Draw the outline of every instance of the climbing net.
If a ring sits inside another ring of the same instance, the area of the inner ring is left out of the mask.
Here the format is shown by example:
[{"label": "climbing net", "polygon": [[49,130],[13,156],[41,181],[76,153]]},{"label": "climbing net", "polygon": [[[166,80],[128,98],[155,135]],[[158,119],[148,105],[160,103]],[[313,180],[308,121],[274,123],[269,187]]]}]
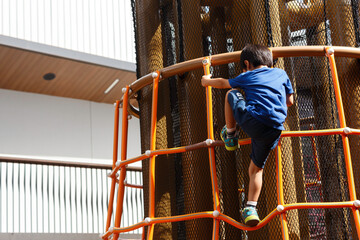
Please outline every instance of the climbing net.
[{"label": "climbing net", "polygon": [[[312,47],[285,47],[271,48],[274,58],[283,57],[324,56],[328,58],[336,101],[339,123],[340,128],[319,130],[283,131],[281,138],[294,137],[309,137],[333,135],[341,135],[349,196],[349,201],[335,202],[308,202],[286,203],[284,198],[283,175],[283,163],[280,142],[276,149],[277,207],[272,211],[255,227],[249,227],[241,223],[221,212],[218,182],[216,171],[215,152],[214,147],[223,146],[222,141],[214,139],[212,89],[206,86],[207,131],[208,140],[187,146],[164,149],[156,149],[156,130],[159,81],[175,75],[203,67],[205,75],[210,74],[210,66],[220,65],[238,61],[240,52],[221,54],[210,57],[196,59],[165,68],[147,75],[123,89],[124,94],[122,100],[116,102],[115,111],[113,165],[109,176],[112,180],[106,226],[106,231],[101,237],[105,239],[118,239],[120,233],[132,231],[139,228],[144,228],[142,238],[145,239],[145,227],[147,227],[147,239],[153,239],[155,225],[167,222],[176,222],[204,218],[212,219],[213,223],[212,239],[219,239],[219,228],[222,220],[238,229],[252,231],[262,228],[278,215],[280,220],[283,239],[289,239],[288,224],[286,214],[289,210],[298,209],[314,209],[347,208],[351,209],[358,238],[360,238],[360,218],[359,211],[360,203],[357,199],[353,171],[352,161],[350,152],[349,135],[360,135],[360,130],[348,127],[346,121],[335,60],[335,56],[343,57],[360,58],[360,49],[346,47],[330,47],[316,46]],[[213,202],[213,209],[206,211],[174,216],[160,217],[155,216],[155,166],[156,157],[160,155],[172,154],[198,150],[206,147],[208,150]],[[138,223],[131,226],[120,228],[125,187],[137,187],[125,182],[126,176],[126,165],[149,158],[149,209],[148,216]],[[128,114],[137,115],[135,109],[127,102],[138,90],[153,83],[150,148],[138,157],[127,159]],[[121,152],[120,160],[118,160],[118,150],[119,110],[122,102],[122,119]],[[118,184],[118,192],[115,212],[113,214],[113,206],[116,184]],[[246,145],[251,143],[251,139],[240,139],[238,145]],[[114,226],[110,227],[112,214],[115,215]]]}]

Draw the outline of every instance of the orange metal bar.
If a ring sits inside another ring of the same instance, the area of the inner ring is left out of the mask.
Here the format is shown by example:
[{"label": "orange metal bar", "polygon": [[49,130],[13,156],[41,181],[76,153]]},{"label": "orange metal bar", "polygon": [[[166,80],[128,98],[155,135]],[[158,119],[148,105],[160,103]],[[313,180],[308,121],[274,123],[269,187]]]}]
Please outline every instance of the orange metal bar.
[{"label": "orange metal bar", "polygon": [[342,128],[338,129],[334,129],[316,130],[312,130],[294,131],[283,131],[281,137],[294,137],[311,136],[321,136],[338,134],[342,134],[344,133],[344,129]]},{"label": "orange metal bar", "polygon": [[186,146],[174,148],[166,149],[160,149],[151,151],[149,150],[148,154],[143,154],[137,157],[122,161],[117,163],[116,167],[112,171],[110,175],[110,177],[114,177],[115,176],[117,171],[122,167],[131,163],[137,162],[146,159],[155,155],[165,155],[170,154],[179,153],[196,150],[204,148],[208,148],[210,146],[214,146],[212,147],[218,146],[222,146],[224,145],[222,141],[220,140],[214,140],[213,142],[208,145],[205,141]]},{"label": "orange metal bar", "polygon": [[145,235],[146,237],[145,230],[145,226],[143,226],[142,229],[142,233],[141,240],[145,240]]},{"label": "orange metal bar", "polygon": [[115,189],[116,182],[114,177],[112,180],[110,194],[109,201],[108,212],[107,217],[106,226],[105,228],[107,232],[109,228],[111,223],[111,218],[113,210],[113,205]]},{"label": "orange metal bar", "polygon": [[125,232],[133,231],[140,228],[148,225],[149,224],[144,221],[146,220],[144,220],[140,222],[130,226],[122,228],[116,228],[114,227],[112,231],[113,234],[117,233],[117,234]]},{"label": "orange metal bar", "polygon": [[150,151],[150,155],[144,154],[140,155],[140,156],[123,161],[120,162],[111,173],[110,177],[115,176],[117,171],[124,166],[129,164],[144,160],[155,155],[161,155],[172,154],[177,153],[186,152],[186,147],[179,147],[177,148],[165,149]]},{"label": "orange metal bar", "polygon": [[[153,88],[152,105],[151,128],[150,150],[152,151],[156,149],[156,130],[157,116],[158,94],[158,85],[160,76],[160,72],[158,70],[157,72],[153,74]],[[155,164],[156,156],[154,155],[150,157],[149,178],[149,216],[151,219],[155,217]],[[148,228],[148,232],[147,239],[149,240],[153,240],[154,224],[151,224]]]},{"label": "orange metal bar", "polygon": [[[313,183],[308,183],[307,182],[306,187],[313,186],[317,185],[316,186],[318,187],[319,195],[320,193],[320,197],[321,201],[323,199],[321,187],[321,176],[319,162],[317,151],[316,144],[314,136],[311,136],[311,142],[313,150],[313,156],[314,162],[317,178],[317,182]],[[312,130],[314,129],[312,123],[310,126],[310,130]]]},{"label": "orange metal bar", "polygon": [[[298,203],[285,205],[284,202],[282,178],[281,179],[282,166],[280,144],[277,149],[277,167],[278,203],[283,206],[283,210],[274,210],[267,216],[255,227],[251,228],[239,223],[227,216],[220,213],[220,209],[215,164],[214,145],[204,146],[198,146],[192,145],[173,149],[155,150],[157,102],[157,91],[160,73],[161,72],[157,72],[158,77],[152,79],[154,80],[152,113],[150,155],[143,155],[133,159],[125,160],[126,156],[121,158],[123,161],[116,167],[117,149],[118,129],[114,130],[114,152],[112,176],[115,190],[115,185],[116,179],[115,175],[118,170],[130,163],[143,160],[150,157],[150,191],[149,195],[150,201],[149,215],[151,220],[150,223],[144,221],[132,226],[125,228],[114,227],[110,232],[108,222],[106,226],[107,231],[103,238],[107,238],[113,233],[118,233],[132,230],[149,225],[148,239],[152,239],[154,224],[162,222],[184,221],[199,218],[214,218],[213,238],[218,239],[219,220],[222,220],[238,228],[245,230],[256,230],[266,225],[275,216],[280,215],[283,228],[283,238],[287,240],[288,236],[287,222],[285,216],[286,211],[294,209],[317,208],[341,208],[345,207],[352,208],[354,215],[358,236],[360,236],[359,231],[359,210],[353,205],[356,198],[349,144],[347,135],[351,134],[360,135],[360,130],[347,128],[346,125],[344,112],[334,57],[334,54],[329,51],[329,48],[321,47],[315,49],[306,48],[307,53],[316,51],[316,56],[321,55],[321,52],[326,52],[329,59],[333,80],[340,121],[340,129],[318,130],[307,131],[283,132],[282,137],[320,136],[327,135],[338,134],[342,135],[344,149],[344,153],[350,192],[350,202],[304,203]],[[155,155],[166,154],[196,150],[203,147],[208,147],[212,181],[214,204],[214,209],[219,213],[211,212],[195,213],[178,216],[162,218],[155,218],[154,209],[155,174]],[[207,106],[208,137],[213,140],[212,96],[210,87],[206,88]],[[338,56],[347,56],[353,49],[334,48],[339,51]],[[214,64],[219,65],[227,62],[229,60],[220,60],[224,56],[214,56]],[[273,51],[282,54],[286,57],[291,55],[286,55],[285,48],[274,48]],[[241,139],[238,144],[243,145],[251,143],[251,139]],[[108,215],[108,221],[111,217],[112,211],[112,200],[110,195],[110,201]],[[171,67],[163,70],[163,75],[166,77],[170,76]],[[209,70],[210,64],[203,64],[205,74],[210,74]],[[303,50],[296,48],[295,51],[301,56],[305,54]],[[190,62],[193,63],[199,63],[198,58]],[[195,68],[194,66],[189,66],[189,70]],[[127,105],[128,99],[122,101]],[[359,53],[354,55],[356,57],[360,56],[360,50]],[[226,58],[232,59],[234,54]],[[117,101],[117,111],[119,104]],[[137,86],[137,82],[133,87]],[[143,230],[143,238],[145,237]]]},{"label": "orange metal bar", "polygon": [[257,230],[263,227],[269,223],[273,219],[278,215],[284,214],[286,212],[290,210],[301,209],[311,209],[315,208],[320,209],[346,208],[354,208],[354,201],[348,201],[344,202],[324,202],[302,203],[295,203],[291,204],[283,205],[284,208],[282,212],[279,212],[276,208],[264,218],[258,225],[254,227],[250,227],[238,222],[230,217],[224,214],[220,213],[216,218],[213,211],[200,212],[187,214],[183,215],[155,218],[151,219],[150,223],[146,223],[145,221],[140,222],[131,226],[126,227],[122,228],[114,228],[110,231],[104,234],[103,237],[112,235],[110,233],[119,233],[132,231],[151,224],[151,225],[159,223],[173,222],[177,222],[197,219],[210,218],[216,219],[224,221],[237,228],[243,230],[252,231]]},{"label": "orange metal bar", "polygon": [[114,128],[114,132],[113,149],[113,161],[112,168],[115,168],[116,160],[117,162],[118,152],[118,143],[119,125],[119,113],[120,101],[116,101],[115,108],[115,113]]},{"label": "orange metal bar", "polygon": [[[345,117],[340,88],[337,70],[335,60],[334,53],[334,49],[330,47],[326,47],[326,54],[329,60],[332,76],[336,100],[340,123],[340,127],[345,128],[346,124]],[[344,153],[348,183],[350,198],[352,201],[356,200],[356,195],[353,171],[351,158],[349,141],[347,135],[342,135]],[[360,219],[359,210],[356,208],[352,208],[355,224],[357,231],[358,236],[360,239]]]},{"label": "orange metal bar", "polygon": [[[214,147],[209,147],[208,149],[209,155],[209,159],[211,179],[212,184],[213,198],[213,204],[214,210],[217,210],[220,214],[220,209],[219,194],[217,177],[216,173],[215,154]],[[212,88],[208,86],[206,89],[206,94],[207,116],[207,125],[208,139],[214,140],[213,121],[213,116],[212,93]],[[219,239],[219,228],[220,222],[218,219],[214,219],[213,224],[213,240]],[[210,75],[210,58],[206,57],[203,61],[204,75]]]},{"label": "orange metal bar", "polygon": [[[150,155],[143,154],[137,157],[126,160],[120,162],[120,164],[116,166],[114,170],[112,170],[110,177],[113,177],[120,168],[131,163],[134,163],[148,158],[154,155],[162,155],[178,153],[196,150],[201,148],[210,147],[204,142],[194,144],[175,148],[165,149],[161,149],[150,151]],[[293,137],[314,136],[320,136],[338,134],[344,134],[344,128],[340,128],[338,129],[317,130],[299,131],[283,131],[281,137]],[[245,139],[239,139],[239,145],[245,145],[251,143],[251,138]],[[360,130],[356,129],[349,128],[350,132],[346,135],[360,135]],[[219,140],[216,140],[212,143],[210,143],[210,146],[222,146],[223,142]]]},{"label": "orange metal bar", "polygon": [[[113,162],[112,167],[114,170],[118,155],[118,141],[119,121],[119,109],[120,101],[116,101],[115,106],[114,126],[114,130],[113,149]],[[116,181],[116,177],[112,177],[112,181],[111,186],[109,201],[108,211],[106,224],[105,231],[108,231],[109,228],[111,223],[111,218],[113,210],[113,205],[115,190]]]},{"label": "orange metal bar", "polygon": [[[313,56],[324,56],[325,50],[325,46],[288,46],[286,47],[275,47],[271,48],[273,55],[274,59],[282,57],[290,57]],[[194,59],[176,64],[165,68],[161,69],[162,79],[168,78],[172,76],[180,75],[186,72],[192,71],[203,67],[202,62],[203,58],[202,57]],[[211,58],[213,66],[222,65],[239,61],[240,57],[241,51],[235,51],[237,52],[232,52],[213,55]],[[336,56],[345,57],[360,58],[360,49],[352,47],[346,47],[332,46],[336,51]],[[147,74],[133,82],[129,87],[133,90],[131,96],[132,97],[142,88],[152,83],[152,78],[151,74]],[[138,115],[138,112],[134,112],[135,108],[133,106],[132,110],[134,115]]]},{"label": "orange metal bar", "polygon": [[349,128],[351,132],[350,134],[355,135],[360,135],[360,130],[359,129],[355,129]]},{"label": "orange metal bar", "polygon": [[[317,178],[318,181],[321,181],[321,178],[320,169],[318,157],[316,145],[314,136],[311,136],[311,143],[313,150],[314,161],[315,167]],[[311,130],[313,130],[313,126],[310,126]]]},{"label": "orange metal bar", "polygon": [[[249,227],[243,224],[238,222],[227,215],[221,214],[218,218],[239,229],[249,231],[254,231],[259,229],[263,227],[268,224],[271,220],[275,218],[276,216],[282,214],[276,209],[275,209],[265,217],[257,226],[253,227]],[[322,208],[342,208],[347,207],[349,208],[353,206],[353,202],[342,202],[338,203],[299,203],[284,205],[284,209],[283,212],[285,212],[289,210],[298,209]]]},{"label": "orange metal bar", "polygon": [[151,219],[151,223],[155,224],[159,223],[176,222],[190,220],[198,219],[203,218],[214,218],[213,213],[212,211],[208,211],[204,212],[200,212],[187,214],[175,216],[164,217]]},{"label": "orange metal bar", "polygon": [[124,183],[124,186],[133,188],[142,189],[143,189],[143,185],[139,185],[127,183]]},{"label": "orange metal bar", "polygon": [[[129,86],[127,86],[125,91],[124,94],[123,100],[122,123],[121,156],[121,161],[125,160],[127,155],[127,150],[128,128],[128,104]],[[117,205],[116,209],[114,227],[120,227],[122,214],[123,212],[123,203],[125,186],[124,185],[124,181],[126,177],[126,167],[122,167],[120,171],[119,182],[118,190]],[[117,240],[119,235],[115,232],[112,239]]]},{"label": "orange metal bar", "polygon": [[[277,162],[276,166],[277,170],[276,172],[277,178],[278,200],[278,204],[282,206],[284,206],[284,193],[283,189],[282,172],[282,166],[281,147],[281,141],[279,141],[279,143],[276,149],[277,150],[276,153]],[[280,218],[281,222],[283,239],[289,239],[288,229],[287,224],[286,213],[285,211],[280,214]]]},{"label": "orange metal bar", "polygon": [[[315,181],[317,182],[311,182],[305,183],[306,187],[315,186],[319,186],[320,188],[321,184],[319,181]],[[321,192],[320,194],[321,198],[322,198]]]}]

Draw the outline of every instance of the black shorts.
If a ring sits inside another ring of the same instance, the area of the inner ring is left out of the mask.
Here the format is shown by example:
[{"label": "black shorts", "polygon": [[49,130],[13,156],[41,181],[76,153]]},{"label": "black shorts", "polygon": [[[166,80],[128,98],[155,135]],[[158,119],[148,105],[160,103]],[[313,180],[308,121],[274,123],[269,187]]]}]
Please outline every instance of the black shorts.
[{"label": "black shorts", "polygon": [[276,147],[280,138],[282,131],[266,125],[261,122],[253,117],[246,109],[246,102],[240,91],[235,89],[230,91],[228,95],[228,101],[233,111],[234,117],[237,123],[250,138],[251,138],[252,152],[250,156],[255,165],[260,168],[264,168],[267,158],[271,150]]}]

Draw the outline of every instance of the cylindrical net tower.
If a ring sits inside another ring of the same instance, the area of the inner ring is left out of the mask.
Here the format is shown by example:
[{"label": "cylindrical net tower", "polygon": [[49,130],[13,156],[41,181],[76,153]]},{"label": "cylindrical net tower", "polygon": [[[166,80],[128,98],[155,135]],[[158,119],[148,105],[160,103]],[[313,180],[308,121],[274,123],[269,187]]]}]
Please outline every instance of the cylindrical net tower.
[{"label": "cylindrical net tower", "polygon": [[[360,47],[359,24],[359,0],[315,0],[311,1],[261,0],[238,1],[232,0],[132,0],[136,40],[137,72],[139,78],[159,69],[196,58],[240,50],[248,43],[262,44],[271,47],[319,45]],[[284,198],[287,203],[306,202],[336,202],[349,201],[349,195],[341,135],[283,138],[281,143],[283,164]],[[212,194],[207,149],[197,151],[158,156],[156,162],[155,217],[163,217],[212,210]],[[207,137],[205,91],[199,82],[204,71],[198,70],[188,72],[160,82],[157,118],[156,149],[184,146],[204,141]],[[288,131],[340,128],[329,63],[325,57],[275,58],[275,67],[284,69],[288,74],[294,87],[295,104],[289,110],[285,126]],[[351,210],[347,208],[328,209],[306,209],[292,210],[286,213],[290,239],[358,239]],[[215,147],[217,176],[220,193],[221,212],[240,222],[240,210],[243,206],[247,193],[250,146],[246,145],[234,152],[228,152],[222,147]],[[353,128],[360,128],[360,68],[358,60],[351,58],[337,58],[337,65],[347,124]],[[196,219],[183,222],[155,224],[154,239],[212,239],[212,219]],[[260,219],[277,207],[275,154],[271,153],[264,170],[264,184],[258,204]],[[220,224],[220,239],[282,239],[280,221],[271,221],[268,225],[256,231],[243,231],[225,223]],[[137,95],[141,128],[141,147],[143,152],[149,149],[152,90],[151,85],[142,89]],[[225,123],[223,110],[225,90],[213,89],[213,103],[215,138],[220,140],[219,133]],[[359,193],[360,140],[359,136],[349,136],[355,179],[356,192]],[[231,63],[226,65],[216,66],[211,69],[213,77],[233,78],[241,72],[238,63]],[[143,164],[145,212],[148,213],[148,159]],[[242,132],[241,137],[246,138],[246,134]]]}]

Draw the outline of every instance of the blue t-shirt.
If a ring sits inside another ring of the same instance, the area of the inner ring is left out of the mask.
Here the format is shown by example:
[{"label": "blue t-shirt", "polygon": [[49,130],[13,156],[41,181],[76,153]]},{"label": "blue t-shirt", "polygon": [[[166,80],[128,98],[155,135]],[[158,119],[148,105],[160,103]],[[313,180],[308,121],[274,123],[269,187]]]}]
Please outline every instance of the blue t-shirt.
[{"label": "blue t-shirt", "polygon": [[264,67],[245,72],[233,79],[229,79],[229,83],[232,88],[240,88],[244,90],[246,97],[246,109],[252,116],[264,124],[280,130],[284,130],[283,124],[287,115],[286,95],[294,92],[289,78],[284,70],[277,68],[272,68]]}]

